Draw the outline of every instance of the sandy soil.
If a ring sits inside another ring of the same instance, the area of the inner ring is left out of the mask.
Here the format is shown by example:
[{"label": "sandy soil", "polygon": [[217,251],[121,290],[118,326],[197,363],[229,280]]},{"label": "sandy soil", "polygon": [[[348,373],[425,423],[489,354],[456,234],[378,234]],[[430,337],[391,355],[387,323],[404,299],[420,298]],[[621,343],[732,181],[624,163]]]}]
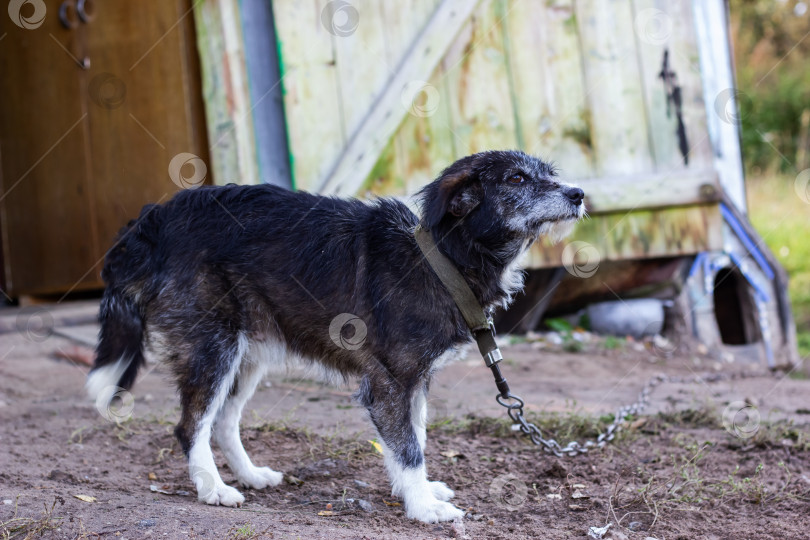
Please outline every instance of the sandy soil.
[{"label": "sandy soil", "polygon": [[[428,436],[428,473],[456,490],[455,504],[469,510],[462,523],[429,525],[408,521],[397,498],[391,497],[380,456],[368,441],[376,437],[351,397],[352,388],[325,387],[295,372],[276,378],[261,387],[245,411],[243,439],[254,461],[286,472],[288,482],[264,491],[247,490],[243,508],[208,507],[196,501],[183,456],[171,433],[178,411],[175,395],[158,368],[150,368],[134,387],[131,413],[124,422],[111,422],[86,400],[81,389],[87,368],[55,357],[73,351],[74,343],[53,333],[6,332],[0,340],[0,536],[56,538],[586,538],[589,528],[613,524],[604,538],[808,538],[810,523],[810,382],[802,378],[764,376],[706,384],[664,384],[653,394],[647,417],[630,421],[620,438],[605,450],[574,458],[557,458],[543,453],[509,430],[496,403],[490,374],[472,353],[467,360],[450,366],[434,382],[431,399],[434,424]],[[711,371],[753,371],[755,367],[689,356],[664,358],[638,343],[610,344],[596,338],[574,354],[542,341],[504,346],[503,372],[541,424],[563,439],[595,432],[600,416],[633,399],[641,386],[654,373],[686,375]],[[760,417],[746,424],[726,410],[733,401],[753,406]],[[723,428],[723,412],[751,434]],[[225,482],[236,485],[219,453],[216,457]],[[15,314],[4,309],[5,322]]]}]

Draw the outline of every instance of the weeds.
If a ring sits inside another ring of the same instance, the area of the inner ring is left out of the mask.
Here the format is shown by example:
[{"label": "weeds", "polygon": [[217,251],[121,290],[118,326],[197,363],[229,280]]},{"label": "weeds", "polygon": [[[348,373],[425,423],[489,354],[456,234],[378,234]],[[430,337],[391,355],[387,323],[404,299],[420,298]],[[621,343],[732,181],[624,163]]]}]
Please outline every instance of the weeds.
[{"label": "weeds", "polygon": [[580,352],[583,348],[583,343],[575,338],[574,333],[574,327],[566,320],[558,318],[545,319],[544,323],[552,330],[558,332],[562,340],[562,349],[568,352]]},{"label": "weeds", "polygon": [[273,526],[268,527],[262,531],[257,532],[253,525],[249,523],[246,523],[239,526],[234,526],[226,532],[225,540],[254,540],[262,538],[272,538],[273,534],[269,531]]},{"label": "weeds", "polygon": [[608,350],[613,350],[623,348],[626,343],[626,339],[610,335],[609,335],[604,338],[603,347]]},{"label": "weeds", "polygon": [[[584,414],[575,411],[564,413],[541,413],[527,412],[526,419],[537,426],[546,438],[552,438],[563,444],[573,440],[583,441],[590,439],[594,439],[607,430],[608,425],[613,422],[614,415],[610,414],[598,417]],[[511,437],[517,437],[528,442],[519,431],[514,430],[510,419],[504,414],[503,418],[479,417],[468,415],[459,419],[448,419],[444,422],[430,427],[444,433],[450,434],[487,435],[500,438]],[[637,437],[636,430],[622,429],[616,433],[615,442],[628,441]],[[628,417],[622,425],[628,427],[634,418]]]},{"label": "weeds", "polygon": [[19,495],[15,500],[13,517],[6,521],[0,523],[0,538],[3,540],[10,540],[16,538],[21,538],[26,540],[41,537],[47,532],[57,529],[60,525],[63,518],[54,516],[54,511],[57,504],[64,505],[65,501],[61,496],[56,496],[50,506],[45,503],[43,514],[38,518],[20,517],[18,505],[19,501]]}]

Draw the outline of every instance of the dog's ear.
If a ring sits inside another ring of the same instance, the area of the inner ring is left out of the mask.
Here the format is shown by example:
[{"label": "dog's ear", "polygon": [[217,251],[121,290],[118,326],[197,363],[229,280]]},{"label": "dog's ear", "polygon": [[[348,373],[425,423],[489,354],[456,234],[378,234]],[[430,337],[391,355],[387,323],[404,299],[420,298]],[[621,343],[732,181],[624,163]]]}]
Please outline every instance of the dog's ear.
[{"label": "dog's ear", "polygon": [[456,217],[464,217],[480,203],[483,195],[483,189],[475,175],[471,162],[463,163],[457,162],[443,172],[441,176],[423,191],[423,223],[429,228],[436,227],[448,213]]}]

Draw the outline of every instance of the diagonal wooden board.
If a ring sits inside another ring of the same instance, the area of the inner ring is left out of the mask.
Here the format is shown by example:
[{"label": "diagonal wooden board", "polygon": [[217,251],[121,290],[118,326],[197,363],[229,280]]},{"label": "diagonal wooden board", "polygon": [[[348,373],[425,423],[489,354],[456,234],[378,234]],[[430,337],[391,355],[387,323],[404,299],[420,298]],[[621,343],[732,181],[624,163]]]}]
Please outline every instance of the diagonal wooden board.
[{"label": "diagonal wooden board", "polygon": [[411,103],[421,89],[419,85],[409,84],[415,81],[427,81],[444,56],[445,52],[476,8],[489,0],[443,0],[417,38],[386,87],[348,142],[346,147],[318,189],[319,193],[346,196],[355,195],[376,163],[380,154],[403,120],[408,110],[407,105]]}]

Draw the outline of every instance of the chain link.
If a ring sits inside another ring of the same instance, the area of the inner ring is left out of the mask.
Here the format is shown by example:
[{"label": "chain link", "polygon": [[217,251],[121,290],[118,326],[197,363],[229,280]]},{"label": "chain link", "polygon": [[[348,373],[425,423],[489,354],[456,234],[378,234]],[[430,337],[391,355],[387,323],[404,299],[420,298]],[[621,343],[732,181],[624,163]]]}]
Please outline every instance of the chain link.
[{"label": "chain link", "polygon": [[540,429],[534,424],[527,421],[524,416],[524,403],[522,399],[510,393],[505,396],[499,394],[496,399],[499,404],[506,408],[514,427],[529,437],[534,444],[541,446],[545,452],[560,457],[566,456],[571,457],[586,453],[593,448],[602,448],[614,439],[628,416],[641,414],[649,404],[649,398],[652,391],[662,383],[695,384],[713,383],[722,381],[752,378],[774,375],[767,371],[756,372],[712,373],[687,377],[658,374],[650,378],[642,388],[636,401],[630,404],[619,407],[612,422],[594,439],[580,443],[573,440],[563,447],[554,439],[548,439],[544,438]]}]

